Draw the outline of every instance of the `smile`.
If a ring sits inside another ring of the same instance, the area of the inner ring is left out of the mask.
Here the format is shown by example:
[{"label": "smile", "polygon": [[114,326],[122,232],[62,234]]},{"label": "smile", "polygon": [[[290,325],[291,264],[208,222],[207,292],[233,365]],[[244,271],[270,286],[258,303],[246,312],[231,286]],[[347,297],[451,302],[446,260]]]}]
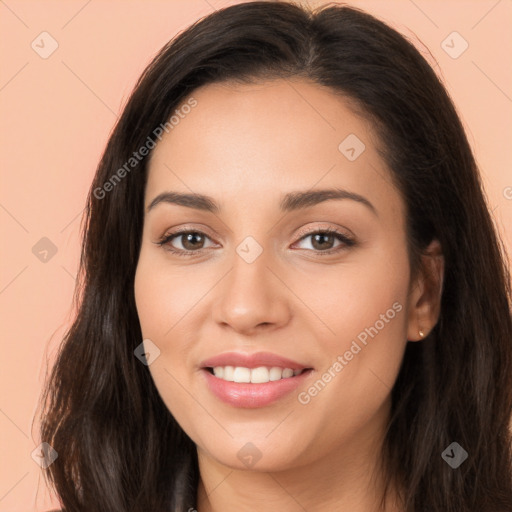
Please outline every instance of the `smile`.
[{"label": "smile", "polygon": [[225,381],[239,383],[250,383],[257,384],[277,381],[299,375],[301,373],[306,370],[276,367],[267,367],[263,366],[254,368],[227,366],[217,366],[213,368],[208,368],[216,377]]}]

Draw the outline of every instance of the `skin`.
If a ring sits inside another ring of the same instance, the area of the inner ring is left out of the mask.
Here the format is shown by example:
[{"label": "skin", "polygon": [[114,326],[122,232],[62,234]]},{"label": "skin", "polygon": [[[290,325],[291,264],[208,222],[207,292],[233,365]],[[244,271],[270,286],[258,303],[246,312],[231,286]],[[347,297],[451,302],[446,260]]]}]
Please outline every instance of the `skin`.
[{"label": "skin", "polygon": [[[251,85],[209,84],[192,92],[198,104],[156,145],[149,164],[142,246],[135,279],[136,303],[144,339],[150,339],[162,351],[149,368],[159,393],[171,413],[197,446],[201,478],[198,493],[198,512],[245,511],[271,508],[282,512],[346,510],[357,512],[376,510],[382,486],[379,451],[390,410],[390,395],[408,342],[420,341],[419,329],[427,335],[438,319],[443,266],[439,244],[434,241],[425,253],[422,270],[412,281],[408,259],[404,203],[376,149],[378,140],[369,124],[349,110],[347,101],[326,88],[305,80],[276,80]],[[219,401],[207,388],[198,365],[202,360],[227,351],[250,352],[269,351],[295,360],[315,369],[302,387],[269,406],[253,409],[238,408]],[[307,405],[299,402],[297,393],[308,390],[365,329],[374,324],[397,302],[402,308]],[[377,211],[351,199],[329,200],[302,210],[281,214],[278,202],[286,192],[338,187],[364,196]],[[216,214],[164,202],[147,211],[147,207],[158,194],[168,190],[212,196],[222,209]],[[180,257],[155,242],[181,226],[207,235],[187,244],[187,237],[179,236],[168,242],[176,248],[194,250],[200,255]],[[350,162],[337,146],[350,134],[355,134],[367,146],[357,159]],[[264,251],[251,264],[239,256],[235,248],[250,235]],[[356,239],[351,248],[333,237],[316,244],[310,233],[332,227]],[[250,441],[262,456],[251,468],[237,457],[239,450]],[[341,251],[324,257],[320,252],[341,247]],[[392,498],[385,510],[401,510]]]}]

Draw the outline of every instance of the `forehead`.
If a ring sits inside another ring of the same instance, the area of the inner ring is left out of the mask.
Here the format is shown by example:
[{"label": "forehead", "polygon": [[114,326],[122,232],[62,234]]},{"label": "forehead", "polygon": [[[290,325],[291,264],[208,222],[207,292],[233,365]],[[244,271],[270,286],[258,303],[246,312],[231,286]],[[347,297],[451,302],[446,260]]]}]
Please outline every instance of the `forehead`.
[{"label": "forehead", "polygon": [[[278,192],[299,189],[338,187],[389,201],[389,195],[399,195],[391,183],[391,175],[377,151],[378,140],[370,123],[354,113],[347,99],[322,86],[308,81],[281,79],[254,84],[215,83],[198,88],[178,108],[172,126],[155,148],[151,157],[146,193],[146,207],[154,196],[166,189],[215,195],[224,198],[237,198],[246,204],[263,203],[266,198],[281,196]],[[182,108],[191,98],[195,101],[193,108]]]}]

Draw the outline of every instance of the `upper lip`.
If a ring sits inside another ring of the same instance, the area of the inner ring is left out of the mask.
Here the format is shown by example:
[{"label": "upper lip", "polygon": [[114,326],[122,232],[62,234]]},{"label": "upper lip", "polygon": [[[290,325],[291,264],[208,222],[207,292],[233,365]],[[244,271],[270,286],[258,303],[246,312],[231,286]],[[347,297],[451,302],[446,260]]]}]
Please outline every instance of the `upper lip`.
[{"label": "upper lip", "polygon": [[270,367],[274,367],[289,368],[295,370],[301,370],[307,368],[312,368],[292,360],[269,352],[260,352],[251,354],[236,352],[226,352],[202,361],[199,365],[203,368],[211,368],[219,366],[231,366],[238,367],[255,368],[263,366]]}]

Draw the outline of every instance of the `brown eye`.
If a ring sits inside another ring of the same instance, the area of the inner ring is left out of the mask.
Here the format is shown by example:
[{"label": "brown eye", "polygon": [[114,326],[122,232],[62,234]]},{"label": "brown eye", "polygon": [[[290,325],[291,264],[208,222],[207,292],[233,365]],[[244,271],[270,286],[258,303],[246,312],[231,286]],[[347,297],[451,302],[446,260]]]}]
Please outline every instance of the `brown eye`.
[{"label": "brown eye", "polygon": [[[311,239],[311,246],[313,251],[319,253],[331,254],[353,246],[355,245],[355,241],[344,234],[332,229],[323,229],[308,234],[302,237],[300,241]],[[339,245],[334,245],[338,241]]]},{"label": "brown eye", "polygon": [[201,249],[204,244],[204,237],[201,233],[194,232],[189,233],[177,235],[177,238],[182,240],[182,245],[185,250]]},{"label": "brown eye", "polygon": [[[205,248],[205,241],[210,238],[205,234],[199,231],[193,231],[184,231],[172,233],[166,236],[158,242],[158,245],[163,246],[168,250],[175,253],[179,253],[188,254],[198,252]],[[174,241],[177,241],[181,247],[175,245]]]},{"label": "brown eye", "polygon": [[333,247],[336,239],[334,235],[330,234],[319,233],[312,235],[312,246],[317,249],[322,250],[329,249]]}]

